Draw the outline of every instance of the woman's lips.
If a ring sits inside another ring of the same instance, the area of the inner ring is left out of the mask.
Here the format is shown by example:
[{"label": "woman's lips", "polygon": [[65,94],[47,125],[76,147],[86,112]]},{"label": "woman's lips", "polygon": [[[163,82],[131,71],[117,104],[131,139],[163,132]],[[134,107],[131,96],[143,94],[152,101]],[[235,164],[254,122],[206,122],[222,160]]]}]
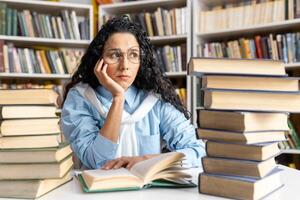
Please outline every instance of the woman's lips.
[{"label": "woman's lips", "polygon": [[118,78],[120,78],[122,80],[127,80],[131,77],[128,75],[119,75]]}]

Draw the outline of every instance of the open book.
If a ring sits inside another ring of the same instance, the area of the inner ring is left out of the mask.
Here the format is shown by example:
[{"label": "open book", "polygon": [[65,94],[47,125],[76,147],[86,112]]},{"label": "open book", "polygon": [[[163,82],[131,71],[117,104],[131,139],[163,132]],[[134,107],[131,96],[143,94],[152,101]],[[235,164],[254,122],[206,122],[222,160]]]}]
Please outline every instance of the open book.
[{"label": "open book", "polygon": [[169,152],[150,159],[140,162],[136,164],[129,170],[122,168],[114,170],[102,170],[98,169],[94,170],[87,170],[83,171],[83,173],[79,175],[79,181],[81,182],[84,192],[106,192],[110,191],[133,190],[137,190],[142,188],[153,187],[196,187],[196,185],[189,181],[190,175],[183,171],[184,169],[181,165],[184,154],[177,152]]}]

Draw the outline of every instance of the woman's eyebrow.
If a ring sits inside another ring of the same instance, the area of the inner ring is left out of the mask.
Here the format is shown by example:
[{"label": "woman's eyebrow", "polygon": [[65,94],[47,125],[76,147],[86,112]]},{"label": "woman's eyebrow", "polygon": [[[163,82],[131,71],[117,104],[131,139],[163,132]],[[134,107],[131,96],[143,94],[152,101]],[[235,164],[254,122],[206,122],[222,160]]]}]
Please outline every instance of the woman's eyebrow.
[{"label": "woman's eyebrow", "polygon": [[106,49],[104,50],[111,51],[121,51],[121,49],[119,48],[109,48],[111,49]]},{"label": "woman's eyebrow", "polygon": [[[103,49],[106,51],[123,51],[119,48],[106,48],[108,49]],[[129,48],[128,47],[127,51],[130,49],[134,51],[139,51],[139,47],[135,46],[133,46]]]}]

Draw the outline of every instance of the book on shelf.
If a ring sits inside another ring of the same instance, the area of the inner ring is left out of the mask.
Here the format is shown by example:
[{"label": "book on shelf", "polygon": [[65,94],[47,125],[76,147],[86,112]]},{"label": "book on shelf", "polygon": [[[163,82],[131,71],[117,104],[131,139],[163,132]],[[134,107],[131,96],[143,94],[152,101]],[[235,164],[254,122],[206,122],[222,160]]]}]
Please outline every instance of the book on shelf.
[{"label": "book on shelf", "polygon": [[289,131],[286,135],[287,139],[286,141],[288,145],[290,148],[291,149],[297,149],[297,145],[296,141],[295,141]]},{"label": "book on shelf", "polygon": [[231,176],[202,173],[199,174],[198,185],[199,192],[202,193],[230,198],[239,199],[251,199],[255,200],[264,198],[265,197],[283,186],[280,179],[281,170],[277,168],[273,169],[268,175],[261,179],[255,178],[246,177],[238,176]]},{"label": "book on shelf", "polygon": [[34,48],[23,48],[15,47],[13,43],[9,42],[2,47],[0,42],[0,48],[2,49],[3,59],[0,59],[0,72],[11,73],[18,73],[41,74],[70,74],[74,71],[82,56],[85,50],[81,48],[69,49],[71,48],[62,48],[56,49],[36,47]]},{"label": "book on shelf", "polygon": [[175,91],[177,95],[178,95],[180,100],[183,104],[184,105],[186,106],[187,104],[187,96],[186,92],[187,94],[186,88],[176,88]]},{"label": "book on shelf", "polygon": [[36,11],[32,11],[27,9],[20,10],[20,9],[11,8],[13,5],[7,5],[5,2],[0,4],[0,13],[1,18],[0,31],[0,35],[19,36],[32,37],[53,38],[57,39],[88,40],[89,38],[89,26],[87,14],[78,16],[75,10],[69,9],[65,9],[61,10],[60,14],[50,14],[40,13]]},{"label": "book on shelf", "polygon": [[280,22],[286,19],[292,19],[292,17],[286,17],[286,14],[292,11],[286,11],[287,6],[285,0],[267,1],[258,1],[251,1],[231,2],[227,2],[224,6],[219,3],[219,4],[211,6],[206,6],[210,9],[202,9],[199,13],[199,18],[198,22],[199,26],[198,32],[212,32],[216,30],[222,31],[230,29],[234,29],[269,23]]},{"label": "book on shelf", "polygon": [[68,156],[72,154],[71,146],[66,143],[60,143],[58,147],[46,148],[41,148],[21,149],[23,148],[15,149],[1,149],[0,152],[0,163],[46,163],[59,162],[61,161]]},{"label": "book on shelf", "polygon": [[278,77],[268,77],[270,76],[265,77],[243,76],[238,76],[218,75],[220,76],[214,75],[206,75],[202,77],[202,88],[215,89],[224,89],[247,90],[251,90],[274,91],[299,91],[299,78],[293,77],[284,77],[286,78]]},{"label": "book on shelf", "polygon": [[237,132],[220,130],[210,129],[203,129],[199,128],[201,129],[197,129],[197,131],[199,138],[207,140],[236,143],[245,144],[252,144],[269,142],[278,141],[285,141],[286,139],[285,135],[285,131],[271,131],[251,132]]},{"label": "book on shelf", "polygon": [[275,113],[251,112],[247,111],[243,112],[235,111],[206,110],[199,110],[199,123],[201,128],[214,129],[218,129],[230,131],[246,132],[257,131],[274,131],[272,130],[288,131],[289,129],[287,122],[288,120],[288,113]]},{"label": "book on shelf", "polygon": [[41,118],[53,118],[57,117],[56,114],[57,109],[55,106],[51,106],[45,105],[46,106],[34,105],[29,105],[25,106],[19,105],[0,105],[0,120],[3,119],[19,119],[24,118],[28,119]]},{"label": "book on shelf", "polygon": [[6,137],[0,136],[0,149],[10,149],[29,148],[35,148],[54,147],[58,147],[60,142],[61,142],[61,135],[59,134],[54,134],[50,135],[44,135],[24,136],[10,136]]},{"label": "book on shelf", "polygon": [[254,144],[246,144],[248,145],[243,144],[231,143],[221,142],[211,141],[207,141],[206,144],[206,148],[207,156],[212,157],[219,157],[226,158],[241,159],[246,160],[261,161],[266,160],[280,153],[280,149],[278,147],[277,142],[262,143]]},{"label": "book on shelf", "polygon": [[0,121],[0,136],[16,136],[35,135],[45,135],[56,134],[60,133],[60,129],[58,124],[59,120],[59,118],[48,118],[44,119],[12,119],[4,120]]},{"label": "book on shelf", "polygon": [[[213,42],[205,43],[197,45],[198,55],[205,57],[227,58],[260,59],[269,59],[280,60],[285,63],[294,63],[300,61],[300,54],[298,50],[300,46],[299,37],[300,39],[300,32],[292,32],[294,33],[278,34],[258,35],[251,37],[243,38],[239,38],[235,40],[232,40],[220,42]],[[248,52],[247,54],[239,52]]]},{"label": "book on shelf", "polygon": [[56,105],[56,103],[58,95],[56,92],[51,89],[21,89],[11,90],[7,89],[9,90],[0,90],[0,105],[13,105],[17,104],[22,105],[30,105],[34,104],[39,105]]},{"label": "book on shelf", "polygon": [[291,121],[290,119],[288,122],[288,125],[290,129],[289,134],[291,139],[295,144],[296,148],[299,149],[300,147],[300,139],[298,133],[297,133],[295,128],[294,127],[294,126]]},{"label": "book on shelf", "polygon": [[162,47],[155,48],[155,52],[154,52],[156,59],[157,65],[160,66],[163,72],[181,72],[185,70],[186,70],[186,45],[187,44],[183,43],[182,44],[174,46],[166,45]]},{"label": "book on shelf", "polygon": [[6,180],[27,179],[44,179],[61,178],[69,172],[73,165],[72,156],[68,156],[61,161],[60,162],[44,163],[1,163],[0,166],[0,180]]},{"label": "book on shelf", "polygon": [[4,61],[4,48],[3,50],[4,45],[4,41],[2,40],[0,40],[0,72],[5,72]]},{"label": "book on shelf", "polygon": [[45,194],[62,185],[72,180],[72,176],[70,172],[66,173],[62,178],[48,179],[43,179],[21,180],[0,180],[0,197],[3,198],[24,198],[33,199],[38,198]]},{"label": "book on shelf", "polygon": [[136,164],[129,170],[124,168],[108,170],[102,170],[98,169],[94,170],[87,170],[83,171],[79,178],[84,192],[106,192],[113,191],[132,190],[136,190],[153,186],[168,187],[196,187],[193,183],[188,180],[191,177],[188,173],[184,172],[181,166],[182,159],[184,158],[184,154],[177,152],[172,152],[168,153],[165,153],[153,158],[140,162]]},{"label": "book on shelf", "polygon": [[300,92],[299,92],[263,91],[230,90],[216,89],[204,89],[204,108],[207,109],[228,110],[259,111],[284,112],[291,112],[295,113],[300,112]]},{"label": "book on shelf", "polygon": [[193,75],[212,74],[224,74],[247,75],[255,75],[276,76],[286,76],[285,67],[283,63],[279,61],[268,60],[248,59],[240,59],[218,58],[207,58],[201,57],[203,58],[197,57],[199,58],[191,58],[188,65],[188,70],[189,74]]},{"label": "book on shelf", "polygon": [[262,178],[264,177],[272,171],[277,165],[275,161],[275,158],[273,157],[264,161],[252,161],[248,160],[232,159],[223,158],[209,157],[206,156],[202,158],[202,164],[204,173],[215,174],[233,176],[242,176],[258,178]]},{"label": "book on shelf", "polygon": [[[183,35],[187,33],[186,18],[187,8],[185,7],[166,9],[159,6],[157,9],[150,12],[145,12],[135,13],[125,14],[134,22],[140,24],[141,28],[146,32],[148,36],[156,36],[179,35]],[[101,22],[102,21],[101,25],[116,16],[107,14],[100,17]]]}]

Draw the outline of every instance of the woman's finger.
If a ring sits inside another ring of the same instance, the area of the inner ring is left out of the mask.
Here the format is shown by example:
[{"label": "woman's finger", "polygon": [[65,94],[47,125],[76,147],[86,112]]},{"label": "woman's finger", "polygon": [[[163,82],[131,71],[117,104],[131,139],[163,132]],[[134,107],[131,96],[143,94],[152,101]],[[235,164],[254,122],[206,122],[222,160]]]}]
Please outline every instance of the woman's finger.
[{"label": "woman's finger", "polygon": [[112,169],[112,167],[116,164],[114,163],[118,162],[118,159],[116,159],[114,160],[109,161],[100,169],[109,170],[107,169]]},{"label": "woman's finger", "polygon": [[133,161],[130,161],[126,166],[127,169],[131,169],[131,167],[135,164],[137,163]]},{"label": "woman's finger", "polygon": [[111,168],[115,169],[118,169],[124,166],[127,162],[128,161],[120,160],[119,161],[115,163],[115,165]]},{"label": "woman's finger", "polygon": [[109,64],[104,64],[101,70],[103,73],[106,73],[108,65]]},{"label": "woman's finger", "polygon": [[100,72],[102,68],[103,62],[104,62],[103,59],[99,59],[96,64],[94,70],[96,72]]}]

